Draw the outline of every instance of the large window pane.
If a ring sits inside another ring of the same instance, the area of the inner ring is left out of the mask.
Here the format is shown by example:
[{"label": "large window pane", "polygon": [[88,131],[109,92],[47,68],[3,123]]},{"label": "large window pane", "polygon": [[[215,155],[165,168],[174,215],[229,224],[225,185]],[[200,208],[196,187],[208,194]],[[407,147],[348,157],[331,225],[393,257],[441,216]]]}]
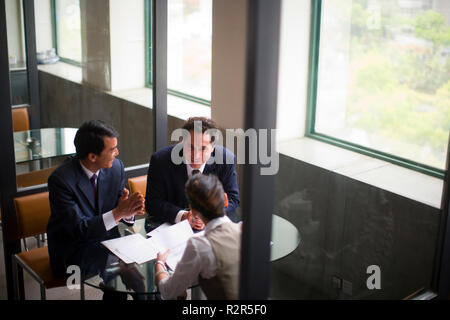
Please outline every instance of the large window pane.
[{"label": "large window pane", "polygon": [[212,0],[170,0],[168,3],[168,88],[192,96],[211,101],[211,49],[212,27]]},{"label": "large window pane", "polygon": [[450,2],[446,0],[388,0],[327,0],[322,3],[315,131],[326,135],[390,154],[439,169],[444,169],[446,150],[450,124]]},{"label": "large window pane", "polygon": [[56,25],[56,32],[57,52],[60,57],[72,60],[77,62],[81,62],[81,40],[80,17],[80,5],[79,0],[56,0],[55,3]]}]

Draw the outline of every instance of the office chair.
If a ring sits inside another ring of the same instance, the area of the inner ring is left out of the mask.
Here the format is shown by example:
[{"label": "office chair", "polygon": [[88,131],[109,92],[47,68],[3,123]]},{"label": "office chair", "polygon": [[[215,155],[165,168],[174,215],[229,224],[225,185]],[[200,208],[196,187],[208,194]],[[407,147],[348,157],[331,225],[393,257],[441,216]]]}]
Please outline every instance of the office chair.
[{"label": "office chair", "polygon": [[[50,215],[50,209],[49,196],[48,192],[39,193],[15,198],[14,201],[17,215],[18,225],[18,237],[20,239],[45,233]],[[52,272],[50,265],[49,255],[47,246],[43,246],[32,250],[22,252],[15,254],[13,259],[16,288],[18,293],[18,268],[20,267],[28,272],[40,285],[41,300],[46,300],[46,289],[66,286],[67,277],[61,278],[55,277]],[[80,284],[80,294],[81,300],[84,300],[84,290],[83,281]]]},{"label": "office chair", "polygon": [[145,198],[146,191],[147,179],[147,175],[142,175],[144,176],[140,176],[131,178],[128,179],[128,183],[130,190],[130,194],[134,194],[132,193],[137,192],[139,191]]},{"label": "office chair", "polygon": [[17,186],[18,188],[22,188],[47,183],[48,179],[48,178],[52,172],[56,169],[56,166],[40,170],[37,170],[29,172],[23,174],[19,174],[16,176],[17,182]]},{"label": "office chair", "polygon": [[29,121],[28,110],[27,106],[19,107],[13,107],[12,109],[13,129],[14,132],[19,131],[26,131],[30,129]]}]

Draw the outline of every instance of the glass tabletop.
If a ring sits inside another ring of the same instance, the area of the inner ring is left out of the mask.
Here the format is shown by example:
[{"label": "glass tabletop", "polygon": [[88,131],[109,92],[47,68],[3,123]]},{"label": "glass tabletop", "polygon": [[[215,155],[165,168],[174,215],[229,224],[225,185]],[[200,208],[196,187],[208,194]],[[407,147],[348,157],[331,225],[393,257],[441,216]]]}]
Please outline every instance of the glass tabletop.
[{"label": "glass tabletop", "polygon": [[301,241],[301,236],[299,231],[292,223],[285,219],[277,215],[273,214],[272,217],[272,231],[271,254],[271,262],[279,260],[287,256],[293,252],[299,245]]},{"label": "glass tabletop", "polygon": [[52,158],[74,154],[76,151],[73,143],[77,128],[44,128],[42,129],[36,129],[25,131],[14,132],[14,143],[16,163],[24,163],[36,160]]},{"label": "glass tabletop", "polygon": [[[93,249],[96,250],[88,255],[93,258],[92,264],[86,267],[84,284],[104,290],[134,294],[136,299],[146,299],[159,292],[154,282],[154,265],[157,260],[152,260],[142,264],[125,264],[101,244]],[[271,261],[275,261],[285,257],[294,251],[300,243],[301,237],[297,228],[287,220],[276,215],[273,215],[272,226]],[[158,226],[160,224],[147,219],[138,219],[132,227],[127,226],[123,223],[119,223],[119,231],[122,236],[139,233],[146,237],[147,233]]]},{"label": "glass tabletop", "polygon": [[[156,260],[151,260],[145,263],[141,264],[134,263],[130,264],[125,264],[105,247],[100,244],[100,247],[95,248],[87,254],[88,258],[95,256],[91,263],[93,267],[87,262],[85,268],[81,267],[85,279],[84,284],[101,289],[117,292],[128,293],[134,295],[134,299],[151,299],[158,291],[154,279],[154,267]],[[132,227],[119,223],[119,231],[122,237],[135,233],[139,233],[146,237],[146,223],[145,219],[137,219]],[[153,223],[152,229],[157,227],[160,223]]]}]

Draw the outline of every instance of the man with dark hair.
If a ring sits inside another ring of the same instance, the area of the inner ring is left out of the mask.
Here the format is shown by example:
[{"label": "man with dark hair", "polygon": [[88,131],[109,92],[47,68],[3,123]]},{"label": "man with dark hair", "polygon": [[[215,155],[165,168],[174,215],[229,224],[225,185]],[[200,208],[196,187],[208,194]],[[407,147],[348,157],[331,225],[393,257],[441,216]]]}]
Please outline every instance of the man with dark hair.
[{"label": "man with dark hair", "polygon": [[76,155],[65,160],[51,175],[48,180],[48,184],[51,213],[47,229],[50,264],[55,275],[61,276],[65,274],[68,266],[75,265],[82,267],[84,254],[91,244],[104,240],[119,237],[117,225],[120,220],[125,219],[132,223],[135,215],[144,213],[144,198],[139,192],[129,196],[129,191],[124,188],[125,182],[124,168],[122,162],[115,157],[119,154],[118,147],[118,133],[111,127],[100,121],[90,121],[83,124],[77,132],[74,141],[76,149]]},{"label": "man with dark hair", "polygon": [[[201,117],[194,117],[188,119],[182,128],[186,134],[182,144],[166,147],[154,153],[151,158],[147,178],[146,201],[146,208],[149,216],[161,222],[177,223],[187,218],[194,230],[200,230],[204,228],[204,223],[199,219],[194,218],[191,211],[187,209],[188,205],[184,190],[185,182],[194,174],[200,173],[216,175],[222,183],[229,200],[229,204],[225,210],[226,214],[234,221],[240,220],[234,213],[239,204],[239,194],[236,169],[236,158],[232,152],[222,146],[215,144],[215,132],[219,129],[213,120]],[[172,154],[179,149],[183,162],[178,164],[173,161]]]}]

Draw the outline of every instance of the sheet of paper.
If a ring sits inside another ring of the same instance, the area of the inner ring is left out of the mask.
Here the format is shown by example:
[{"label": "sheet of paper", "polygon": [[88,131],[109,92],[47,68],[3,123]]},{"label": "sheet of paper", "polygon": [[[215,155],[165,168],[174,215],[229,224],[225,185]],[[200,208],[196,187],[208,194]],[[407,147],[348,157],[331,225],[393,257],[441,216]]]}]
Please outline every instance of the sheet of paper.
[{"label": "sheet of paper", "polygon": [[127,250],[126,254],[136,261],[136,263],[141,264],[146,262],[157,258],[157,254],[160,250],[156,247],[154,246],[152,241],[149,241],[152,239],[148,239],[141,242],[135,244],[137,245],[128,247]]},{"label": "sheet of paper", "polygon": [[180,244],[185,242],[194,234],[188,220],[185,220],[181,222],[166,228],[161,232],[155,233],[152,237],[154,244],[161,249],[165,251],[165,250],[174,248]]},{"label": "sheet of paper", "polygon": [[160,226],[153,230],[148,233],[147,232],[147,236],[150,236],[151,237],[156,234],[161,232],[165,229],[171,226],[171,224],[169,223],[165,223],[161,225]]},{"label": "sheet of paper", "polygon": [[171,251],[166,261],[167,266],[172,270],[176,270],[175,269],[178,263],[181,259],[187,245],[187,242],[184,242],[173,248],[171,248]]},{"label": "sheet of paper", "polygon": [[145,243],[145,238],[139,234],[135,234],[127,236],[101,242],[102,244],[117,256],[124,262],[128,264],[135,262],[134,258],[127,254],[129,248],[135,246],[144,241]]}]

